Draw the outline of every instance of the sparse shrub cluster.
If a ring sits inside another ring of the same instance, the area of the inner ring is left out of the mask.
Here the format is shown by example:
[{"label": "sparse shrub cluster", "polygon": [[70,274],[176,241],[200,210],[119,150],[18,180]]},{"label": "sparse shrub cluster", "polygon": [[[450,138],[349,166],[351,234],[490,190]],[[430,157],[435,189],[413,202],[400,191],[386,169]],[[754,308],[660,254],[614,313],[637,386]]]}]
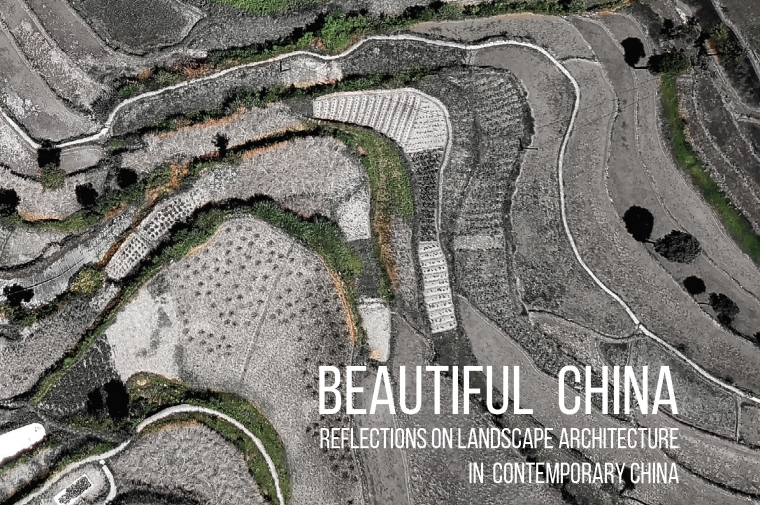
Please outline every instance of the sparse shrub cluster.
[{"label": "sparse shrub cluster", "polygon": [[69,289],[72,293],[81,294],[91,294],[96,292],[103,284],[103,274],[95,268],[88,267],[79,272],[79,273],[72,283]]}]

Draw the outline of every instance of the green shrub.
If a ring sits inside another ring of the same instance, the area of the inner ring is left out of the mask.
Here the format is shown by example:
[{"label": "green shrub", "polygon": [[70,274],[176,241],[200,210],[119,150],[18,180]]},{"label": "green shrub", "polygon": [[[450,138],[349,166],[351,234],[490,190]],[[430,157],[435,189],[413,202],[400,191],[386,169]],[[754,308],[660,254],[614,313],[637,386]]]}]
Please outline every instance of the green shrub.
[{"label": "green shrub", "polygon": [[119,89],[119,97],[126,100],[133,97],[140,93],[141,88],[138,84],[134,83],[129,83]]},{"label": "green shrub", "polygon": [[351,41],[352,37],[365,34],[370,29],[371,25],[370,20],[362,15],[350,16],[343,14],[338,15],[332,15],[327,18],[321,32],[321,39],[328,51],[335,51],[348,46]]},{"label": "green shrub", "polygon": [[732,68],[740,64],[744,58],[745,52],[735,34],[725,25],[721,24],[713,28],[709,33],[709,38],[718,54],[721,61],[727,68]]},{"label": "green shrub", "polygon": [[40,182],[44,190],[55,190],[63,187],[66,174],[61,168],[53,164],[44,165],[40,170]]},{"label": "green shrub", "polygon": [[649,66],[652,71],[659,74],[678,75],[688,72],[691,68],[691,62],[688,56],[680,52],[668,52],[657,55],[653,55],[649,60]]},{"label": "green shrub", "polygon": [[79,294],[90,294],[95,292],[100,288],[103,283],[104,278],[101,272],[93,268],[86,268],[81,271],[80,272],[70,286],[70,291]]}]

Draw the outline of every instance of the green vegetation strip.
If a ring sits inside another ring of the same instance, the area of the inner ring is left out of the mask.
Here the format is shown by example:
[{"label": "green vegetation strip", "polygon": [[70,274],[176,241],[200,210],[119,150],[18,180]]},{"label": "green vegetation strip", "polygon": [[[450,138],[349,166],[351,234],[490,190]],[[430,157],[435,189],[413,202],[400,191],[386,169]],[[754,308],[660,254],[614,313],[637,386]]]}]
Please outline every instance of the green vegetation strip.
[{"label": "green vegetation strip", "polygon": [[391,229],[393,218],[398,217],[411,221],[414,217],[414,198],[409,175],[403,156],[391,141],[372,130],[335,123],[330,126],[323,126],[324,131],[340,140],[359,155],[368,175],[371,190],[375,253],[380,262],[382,276],[380,286],[381,295],[388,300],[393,299],[397,282],[397,276],[391,240]]},{"label": "green vegetation strip", "polygon": [[662,75],[661,82],[662,101],[667,125],[669,129],[673,152],[679,163],[699,189],[704,198],[712,207],[729,233],[740,246],[756,263],[760,264],[760,238],[754,231],[750,223],[731,204],[724,193],[712,178],[687,139],[685,124],[680,112],[676,77],[669,75]]},{"label": "green vegetation strip", "polygon": [[256,15],[260,15],[277,14],[305,9],[325,3],[328,0],[216,0],[220,3],[223,3]]},{"label": "green vegetation strip", "polygon": [[[261,441],[274,464],[279,477],[281,489],[286,502],[290,500],[291,490],[284,445],[279,435],[261,411],[252,403],[232,393],[207,390],[195,390],[177,381],[170,380],[154,374],[140,373],[130,378],[128,383],[130,422],[133,428],[143,420],[170,406],[188,404],[211,409],[230,416],[242,424]],[[149,426],[141,433],[144,435],[158,430],[168,425],[184,421],[192,421],[199,422],[214,430],[240,450],[244,456],[250,472],[265,498],[275,501],[277,496],[275,484],[266,461],[251,439],[233,425],[222,419],[205,414],[185,413],[162,420]]]}]

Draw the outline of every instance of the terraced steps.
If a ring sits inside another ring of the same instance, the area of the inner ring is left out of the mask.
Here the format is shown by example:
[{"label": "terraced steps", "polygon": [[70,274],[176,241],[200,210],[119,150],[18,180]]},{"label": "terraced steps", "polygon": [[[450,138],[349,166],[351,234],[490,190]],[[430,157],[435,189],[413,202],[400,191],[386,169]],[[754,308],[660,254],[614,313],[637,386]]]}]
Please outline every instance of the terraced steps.
[{"label": "terraced steps", "polygon": [[422,272],[423,288],[423,295],[431,327],[432,333],[439,333],[453,329],[457,327],[447,264],[441,248],[437,242],[431,241],[427,242],[419,242],[418,255]]}]

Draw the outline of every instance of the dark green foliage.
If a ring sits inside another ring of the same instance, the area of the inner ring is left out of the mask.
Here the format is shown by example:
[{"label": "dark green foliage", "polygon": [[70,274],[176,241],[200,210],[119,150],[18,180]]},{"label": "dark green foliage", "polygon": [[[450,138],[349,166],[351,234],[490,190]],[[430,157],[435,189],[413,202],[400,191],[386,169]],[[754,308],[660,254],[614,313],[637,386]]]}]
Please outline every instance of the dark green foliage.
[{"label": "dark green foliage", "polygon": [[691,68],[691,62],[688,56],[681,52],[672,51],[670,52],[654,55],[649,60],[649,66],[651,71],[658,74],[675,75],[679,75],[688,72]]},{"label": "dark green foliage", "polygon": [[229,139],[225,134],[217,133],[213,140],[213,144],[218,150],[218,157],[223,158],[227,155],[227,151],[229,144]]},{"label": "dark green foliage", "polygon": [[710,293],[709,300],[710,305],[715,312],[717,318],[720,323],[729,326],[732,324],[734,318],[740,311],[739,307],[726,295],[722,293]]},{"label": "dark green foliage", "polygon": [[733,68],[740,64],[745,56],[745,52],[735,34],[725,25],[721,24],[713,28],[709,33],[709,39],[719,57],[721,62],[728,68]]},{"label": "dark green foliage", "polygon": [[47,140],[43,140],[37,152],[38,158],[38,166],[41,168],[48,165],[60,166],[60,154],[61,150],[59,148],[55,148],[51,142]]},{"label": "dark green foliage", "polygon": [[15,190],[11,189],[0,188],[0,216],[9,216],[15,213],[20,200]]},{"label": "dark green foliage", "polygon": [[694,276],[690,276],[683,280],[683,284],[687,291],[692,295],[696,295],[704,293],[706,291],[706,287],[704,282],[701,278]]},{"label": "dark green foliage", "polygon": [[109,416],[115,421],[119,421],[128,417],[129,411],[129,396],[124,383],[119,380],[114,379],[105,384],[103,388],[106,400],[105,403]]},{"label": "dark green foliage", "polygon": [[45,190],[55,190],[61,188],[65,182],[65,172],[55,164],[51,163],[43,166],[40,170],[40,183]]},{"label": "dark green foliage", "polygon": [[641,242],[645,242],[649,240],[653,227],[654,217],[648,209],[637,206],[631,206],[624,214],[623,218],[627,231],[632,235],[634,239]]},{"label": "dark green foliage", "polygon": [[665,236],[657,240],[655,244],[655,251],[664,257],[669,261],[683,263],[692,263],[701,253],[701,246],[696,238],[689,234],[678,230],[674,230]]}]

